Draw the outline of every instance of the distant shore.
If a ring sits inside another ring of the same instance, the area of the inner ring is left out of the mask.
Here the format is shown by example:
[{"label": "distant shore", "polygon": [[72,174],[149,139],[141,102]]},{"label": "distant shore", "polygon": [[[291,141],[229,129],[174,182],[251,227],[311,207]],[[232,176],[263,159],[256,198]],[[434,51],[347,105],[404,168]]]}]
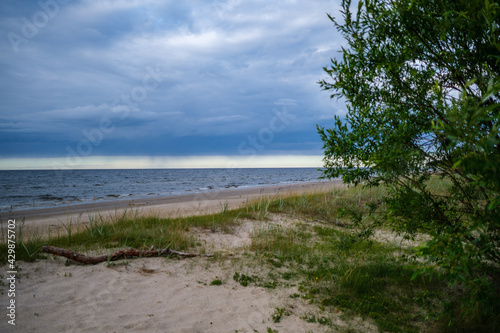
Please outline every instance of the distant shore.
[{"label": "distant shore", "polygon": [[44,208],[6,212],[1,212],[0,216],[3,226],[8,219],[16,219],[17,225],[29,229],[34,227],[44,229],[52,227],[59,227],[69,222],[73,224],[88,223],[90,218],[98,214],[105,217],[123,213],[127,211],[133,211],[139,214],[152,215],[163,217],[170,217],[202,214],[215,212],[226,206],[231,209],[239,207],[248,201],[261,196],[319,191],[324,191],[335,186],[342,186],[342,180],[312,182],[251,188],[233,189],[209,192],[127,200],[120,200]]}]

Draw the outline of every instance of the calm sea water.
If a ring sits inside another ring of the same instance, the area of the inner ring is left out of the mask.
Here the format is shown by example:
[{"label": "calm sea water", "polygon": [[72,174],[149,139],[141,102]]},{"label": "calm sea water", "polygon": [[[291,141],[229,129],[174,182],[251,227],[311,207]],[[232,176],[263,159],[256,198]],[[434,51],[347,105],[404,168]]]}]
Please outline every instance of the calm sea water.
[{"label": "calm sea water", "polygon": [[0,207],[1,211],[10,210],[19,210],[32,208],[34,203],[35,207],[51,207],[61,205],[70,205],[98,201],[107,201],[208,192],[233,188],[244,188],[283,184],[317,181],[322,172],[314,168],[275,168],[271,169],[152,169],[130,170],[44,170],[0,171]]}]

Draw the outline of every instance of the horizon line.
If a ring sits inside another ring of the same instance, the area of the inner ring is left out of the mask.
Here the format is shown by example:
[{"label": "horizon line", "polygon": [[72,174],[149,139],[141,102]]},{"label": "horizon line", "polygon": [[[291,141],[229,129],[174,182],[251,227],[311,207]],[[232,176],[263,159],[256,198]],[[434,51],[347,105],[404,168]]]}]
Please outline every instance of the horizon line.
[{"label": "horizon line", "polygon": [[55,157],[51,158],[43,157],[23,157],[19,158],[13,157],[0,159],[0,170],[6,171],[13,170],[63,170],[112,169],[200,169],[223,168],[231,169],[242,168],[306,168],[323,167],[323,155],[268,155],[260,156],[202,155],[198,156],[195,155],[191,156],[106,156],[76,157]]}]

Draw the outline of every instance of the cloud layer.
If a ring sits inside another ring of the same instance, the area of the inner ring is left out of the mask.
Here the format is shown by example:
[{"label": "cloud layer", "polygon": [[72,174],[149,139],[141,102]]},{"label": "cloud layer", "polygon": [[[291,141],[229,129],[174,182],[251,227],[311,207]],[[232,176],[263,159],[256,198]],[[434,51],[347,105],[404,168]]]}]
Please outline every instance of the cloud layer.
[{"label": "cloud layer", "polygon": [[69,153],[90,156],[289,155],[321,155],[321,144],[315,129],[316,124],[329,125],[334,114],[342,114],[345,107],[329,99],[328,93],[322,92],[316,82],[324,77],[321,69],[337,54],[341,40],[325,13],[335,14],[338,8],[328,0],[306,1],[155,1],[127,1],[123,0],[81,1],[43,0],[37,1],[3,1],[0,5],[0,30],[3,37],[0,42],[0,92],[2,99],[0,110],[0,157],[66,157]]}]

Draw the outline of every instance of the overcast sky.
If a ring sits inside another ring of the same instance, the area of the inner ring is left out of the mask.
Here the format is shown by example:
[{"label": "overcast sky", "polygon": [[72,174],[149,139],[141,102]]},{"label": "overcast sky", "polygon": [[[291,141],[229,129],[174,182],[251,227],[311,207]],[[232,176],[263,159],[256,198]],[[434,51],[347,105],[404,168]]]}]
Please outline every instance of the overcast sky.
[{"label": "overcast sky", "polygon": [[317,162],[323,151],[315,125],[331,126],[334,115],[345,115],[344,103],[329,98],[329,93],[321,90],[317,82],[326,77],[321,68],[338,54],[342,40],[325,13],[338,16],[339,2],[322,0],[296,1],[243,0],[209,1],[202,0],[180,1],[113,1],[109,0],[65,1],[48,0],[34,1],[2,0],[0,4],[0,97],[0,166],[22,164],[29,167],[37,157],[47,165],[53,160],[68,167],[76,167],[89,161],[119,159],[192,160],[193,156],[214,156],[232,158],[237,160],[267,158],[274,156],[314,156]]}]

